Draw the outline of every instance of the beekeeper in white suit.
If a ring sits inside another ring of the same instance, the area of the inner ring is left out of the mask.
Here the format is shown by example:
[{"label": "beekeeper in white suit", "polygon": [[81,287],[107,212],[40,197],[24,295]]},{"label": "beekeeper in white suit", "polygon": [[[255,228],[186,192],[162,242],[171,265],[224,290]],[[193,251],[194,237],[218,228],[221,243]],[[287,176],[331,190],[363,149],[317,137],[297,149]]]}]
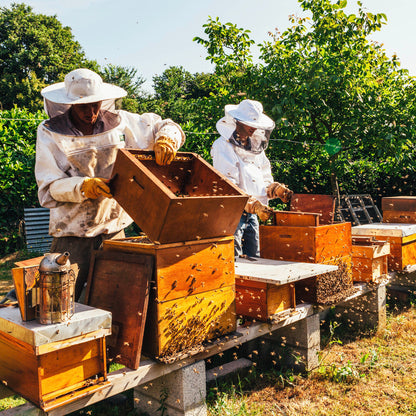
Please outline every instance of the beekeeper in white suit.
[{"label": "beekeeper in white suit", "polygon": [[272,211],[267,205],[269,199],[279,198],[284,202],[288,202],[292,193],[285,185],[274,181],[272,176],[270,163],[264,152],[268,145],[270,135],[275,126],[274,121],[263,113],[263,107],[260,102],[252,100],[244,100],[237,105],[225,105],[225,116],[217,122],[216,126],[220,137],[212,144],[211,155],[213,159],[213,166],[250,196],[235,233],[235,256],[246,255],[252,257],[259,256],[259,225],[257,215],[264,222],[270,217]]},{"label": "beekeeper in white suit", "polygon": [[79,300],[83,288],[87,280],[91,251],[99,247],[103,240],[124,237],[124,228],[134,222],[112,197],[108,184],[117,152],[119,148],[135,148],[155,151],[156,162],[161,165],[170,164],[178,150],[185,141],[185,136],[179,125],[168,119],[163,121],[160,116],[150,113],[139,115],[120,110],[115,110],[115,100],[126,95],[126,91],[117,86],[104,83],[99,75],[88,69],[76,69],[65,76],[64,82],[51,85],[43,89],[41,93],[44,98],[45,109],[50,118],[39,125],[37,135],[35,174],[38,186],[38,195],[41,206],[50,208],[50,221],[49,232],[53,237],[51,252],[60,252],[69,251],[71,263],[78,271],[77,275],[75,300]]}]

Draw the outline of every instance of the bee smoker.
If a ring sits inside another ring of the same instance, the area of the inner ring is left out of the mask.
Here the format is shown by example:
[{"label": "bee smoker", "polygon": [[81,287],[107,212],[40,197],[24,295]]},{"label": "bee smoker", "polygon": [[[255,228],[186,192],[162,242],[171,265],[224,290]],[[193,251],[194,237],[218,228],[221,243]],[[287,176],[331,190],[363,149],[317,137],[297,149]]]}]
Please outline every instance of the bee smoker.
[{"label": "bee smoker", "polygon": [[48,324],[64,322],[70,319],[74,312],[74,300],[75,278],[74,273],[70,267],[69,252],[61,253],[46,253],[39,266],[39,279],[38,283],[39,295],[39,301],[37,319],[42,324]]}]

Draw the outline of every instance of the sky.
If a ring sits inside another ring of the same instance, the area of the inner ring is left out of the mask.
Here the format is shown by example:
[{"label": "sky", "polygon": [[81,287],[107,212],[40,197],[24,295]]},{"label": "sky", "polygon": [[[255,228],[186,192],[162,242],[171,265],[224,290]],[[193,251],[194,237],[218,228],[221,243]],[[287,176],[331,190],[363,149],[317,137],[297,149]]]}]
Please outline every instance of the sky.
[{"label": "sky", "polygon": [[[203,26],[208,21],[209,15],[213,18],[219,17],[221,23],[231,22],[241,28],[251,30],[250,36],[257,44],[269,40],[269,33],[277,29],[282,33],[289,25],[289,15],[305,16],[297,0],[204,0],[51,0],[26,0],[22,2],[30,5],[35,13],[55,15],[62,24],[71,28],[75,39],[80,43],[88,58],[96,60],[102,66],[110,64],[136,68],[139,75],[146,79],[145,90],[152,92],[152,76],[161,75],[168,66],[182,66],[191,73],[212,71],[213,67],[206,59],[205,48],[192,40],[196,36],[206,38]],[[416,0],[361,0],[364,8],[373,13],[385,13],[387,17],[387,24],[371,38],[383,44],[388,56],[397,55],[403,67],[408,69],[412,75],[416,75],[416,56],[414,22],[416,11]],[[348,0],[347,12],[352,13],[358,10],[357,0]],[[0,0],[0,7],[10,7],[11,3],[21,3],[20,0]]]}]

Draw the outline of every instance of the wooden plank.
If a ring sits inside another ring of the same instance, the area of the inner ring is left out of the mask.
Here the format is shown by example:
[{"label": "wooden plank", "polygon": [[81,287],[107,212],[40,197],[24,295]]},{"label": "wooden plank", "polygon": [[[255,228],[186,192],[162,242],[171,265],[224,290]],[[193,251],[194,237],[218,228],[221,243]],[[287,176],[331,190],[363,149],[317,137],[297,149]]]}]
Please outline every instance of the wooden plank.
[{"label": "wooden plank", "polygon": [[383,211],[383,222],[386,223],[398,223],[415,224],[416,222],[416,212],[406,211]]},{"label": "wooden plank", "polygon": [[307,263],[288,261],[284,261],[261,258],[252,258],[248,259],[240,258],[235,259],[235,274],[240,278],[260,282],[280,285],[300,280],[328,272],[337,270],[338,266],[313,263]]},{"label": "wooden plank", "polygon": [[395,196],[393,197],[383,197],[382,200],[383,222],[384,220],[384,215],[385,211],[404,211],[402,212],[411,211],[416,212],[416,196]]},{"label": "wooden plank", "polygon": [[353,245],[352,248],[352,252],[353,258],[356,257],[366,258],[371,259],[383,256],[386,256],[390,254],[390,243],[385,242],[382,244],[369,246]]},{"label": "wooden plank", "polygon": [[297,212],[311,212],[320,214],[319,221],[320,225],[327,224],[332,224],[334,219],[335,205],[335,197],[331,195],[313,194],[293,194],[291,198],[290,205],[290,210]]},{"label": "wooden plank", "polygon": [[281,211],[273,211],[273,225],[280,226],[318,226],[321,214],[313,212],[303,212]]},{"label": "wooden plank", "polygon": [[139,364],[149,297],[149,282],[153,273],[153,257],[148,255],[113,252],[109,251],[95,251],[92,258],[87,288],[86,301],[89,305],[109,311],[112,315],[112,326],[116,328],[115,339],[109,341],[109,357],[120,363],[132,368],[138,368]]}]

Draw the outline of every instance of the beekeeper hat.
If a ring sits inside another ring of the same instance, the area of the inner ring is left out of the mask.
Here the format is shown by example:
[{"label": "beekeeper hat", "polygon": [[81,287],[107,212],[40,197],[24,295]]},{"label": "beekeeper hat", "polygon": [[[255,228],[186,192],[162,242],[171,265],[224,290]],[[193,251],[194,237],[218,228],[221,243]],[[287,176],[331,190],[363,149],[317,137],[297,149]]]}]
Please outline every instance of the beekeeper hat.
[{"label": "beekeeper hat", "polygon": [[248,99],[242,101],[237,105],[225,105],[225,114],[230,116],[244,124],[248,126],[260,129],[267,130],[272,130],[275,125],[274,121],[269,117],[263,113],[263,107],[261,103],[257,101]]},{"label": "beekeeper hat", "polygon": [[97,73],[85,68],[79,68],[68,73],[65,77],[64,82],[57,83],[46,87],[41,91],[41,95],[47,100],[54,103],[70,105],[75,104],[84,104],[107,100],[114,100],[126,96],[127,92],[122,88],[108,83],[104,83],[102,79]]}]

